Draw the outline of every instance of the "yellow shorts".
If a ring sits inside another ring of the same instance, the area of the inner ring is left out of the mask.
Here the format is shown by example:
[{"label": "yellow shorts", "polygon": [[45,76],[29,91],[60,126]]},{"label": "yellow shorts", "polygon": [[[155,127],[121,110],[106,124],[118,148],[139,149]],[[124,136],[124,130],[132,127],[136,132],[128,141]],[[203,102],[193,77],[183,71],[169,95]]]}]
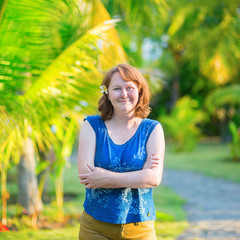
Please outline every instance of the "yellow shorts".
[{"label": "yellow shorts", "polygon": [[123,224],[115,224],[99,221],[95,219],[89,215],[84,211],[80,223],[79,240],[125,240],[129,239],[142,240],[157,240],[154,226],[155,220],[142,222]]}]

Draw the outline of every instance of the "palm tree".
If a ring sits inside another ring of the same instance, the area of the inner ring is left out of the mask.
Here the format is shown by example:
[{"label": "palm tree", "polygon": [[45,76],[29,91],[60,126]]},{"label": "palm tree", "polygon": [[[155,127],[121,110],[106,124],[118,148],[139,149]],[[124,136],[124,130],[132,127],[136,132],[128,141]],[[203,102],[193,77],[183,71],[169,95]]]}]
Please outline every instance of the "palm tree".
[{"label": "palm tree", "polygon": [[233,160],[238,161],[240,157],[239,147],[240,147],[239,123],[240,122],[235,119],[236,122],[234,122],[234,116],[236,117],[239,111],[240,103],[240,84],[232,84],[234,85],[225,86],[214,90],[214,91],[210,92],[205,101],[205,106],[207,110],[208,110],[210,114],[214,115],[221,120],[222,126],[224,123],[224,128],[222,127],[228,135],[228,138],[232,134],[231,141],[232,139],[231,146],[231,151]]},{"label": "palm tree", "polygon": [[[237,1],[215,0],[210,1],[206,0],[200,1],[176,0],[162,1],[136,1],[132,0],[122,1],[114,0],[116,1],[102,0],[111,14],[120,16],[123,20],[118,27],[121,38],[123,40],[125,48],[134,61],[136,55],[141,58],[142,50],[145,40],[151,43],[155,43],[162,52],[157,59],[150,60],[150,65],[160,67],[161,70],[165,72],[172,84],[172,91],[171,95],[173,106],[177,99],[188,91],[189,95],[189,86],[194,87],[193,93],[197,90],[206,92],[210,87],[211,89],[230,83],[238,83],[239,73],[240,50],[238,42],[240,29],[239,20],[239,4]],[[138,64],[142,64],[144,60],[138,60]]]},{"label": "palm tree", "polygon": [[[4,153],[0,160],[1,164],[1,174],[6,179],[6,172],[10,161],[19,162],[20,158],[19,169],[26,173],[26,166],[31,166],[27,174],[22,175],[20,170],[19,186],[26,190],[30,179],[34,179],[30,193],[19,189],[20,200],[23,192],[28,198],[27,205],[23,205],[28,214],[34,214],[41,209],[37,207],[38,199],[36,175],[32,173],[35,171],[35,149],[46,151],[59,140],[51,130],[52,124],[57,124],[67,131],[64,120],[67,116],[69,121],[79,119],[85,114],[96,111],[96,100],[99,96],[98,91],[102,70],[114,64],[121,62],[126,62],[126,58],[117,35],[113,27],[116,20],[111,20],[107,12],[99,0],[88,1],[80,1],[74,0],[62,1],[56,0],[49,2],[42,0],[35,1],[25,0],[21,1],[13,0],[2,2],[0,14],[1,19],[0,32],[0,66],[3,70],[0,74],[0,117],[3,128],[0,138],[0,152]],[[6,212],[3,208],[2,218],[6,223]],[[6,187],[1,196],[6,200]],[[33,199],[31,192],[35,195]],[[6,185],[3,179],[2,183]]]},{"label": "palm tree", "polygon": [[233,85],[225,86],[221,88],[216,89],[209,94],[205,101],[205,105],[210,112],[213,113],[218,107],[222,107],[225,105],[232,105],[232,106],[236,105],[240,105],[240,97],[239,99],[240,93],[240,86],[239,84],[235,84]]}]

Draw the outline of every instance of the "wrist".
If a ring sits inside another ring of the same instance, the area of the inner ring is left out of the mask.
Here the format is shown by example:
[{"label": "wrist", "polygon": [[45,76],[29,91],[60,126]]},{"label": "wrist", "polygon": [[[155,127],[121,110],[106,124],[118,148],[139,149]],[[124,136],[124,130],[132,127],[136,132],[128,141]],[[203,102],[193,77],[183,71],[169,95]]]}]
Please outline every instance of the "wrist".
[{"label": "wrist", "polygon": [[110,171],[106,169],[98,167],[101,172],[101,177],[102,175],[101,179],[99,179],[101,187],[104,187],[102,188],[106,187],[111,186],[113,181],[113,172]]}]

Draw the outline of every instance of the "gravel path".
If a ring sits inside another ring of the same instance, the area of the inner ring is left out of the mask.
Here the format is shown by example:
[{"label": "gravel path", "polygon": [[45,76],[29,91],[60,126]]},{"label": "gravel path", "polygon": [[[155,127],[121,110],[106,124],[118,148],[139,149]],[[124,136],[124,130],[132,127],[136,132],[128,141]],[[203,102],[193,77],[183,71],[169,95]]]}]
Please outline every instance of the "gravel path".
[{"label": "gravel path", "polygon": [[163,177],[163,185],[167,186],[173,189],[181,196],[186,199],[187,202],[185,208],[190,226],[176,240],[200,240],[204,239],[209,240],[240,240],[240,184],[235,183],[226,180],[209,177],[196,173],[184,171],[180,171],[165,169]]}]

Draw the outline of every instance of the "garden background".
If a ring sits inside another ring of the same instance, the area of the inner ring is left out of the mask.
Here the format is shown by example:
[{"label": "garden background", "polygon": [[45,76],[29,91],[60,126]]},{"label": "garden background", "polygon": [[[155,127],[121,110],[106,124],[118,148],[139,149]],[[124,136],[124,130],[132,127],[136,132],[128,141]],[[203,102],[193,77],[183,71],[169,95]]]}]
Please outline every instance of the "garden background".
[{"label": "garden background", "polygon": [[[236,1],[228,0],[146,0],[101,0],[20,0],[0,0],[0,128],[1,222],[0,231],[11,230],[0,233],[0,239],[15,239],[20,236],[24,239],[77,239],[79,224],[84,196],[84,188],[80,185],[76,167],[78,134],[83,118],[90,114],[97,114],[97,101],[101,94],[99,88],[104,72],[119,63],[130,63],[141,71],[149,82],[152,94],[150,118],[159,120],[163,125],[167,142],[165,167],[169,168],[200,172],[215,177],[219,177],[240,182],[240,47],[240,4]],[[183,207],[185,201],[168,187],[160,186],[155,189],[154,196],[156,204],[157,216],[156,228],[159,239],[174,239],[188,224]]]}]

